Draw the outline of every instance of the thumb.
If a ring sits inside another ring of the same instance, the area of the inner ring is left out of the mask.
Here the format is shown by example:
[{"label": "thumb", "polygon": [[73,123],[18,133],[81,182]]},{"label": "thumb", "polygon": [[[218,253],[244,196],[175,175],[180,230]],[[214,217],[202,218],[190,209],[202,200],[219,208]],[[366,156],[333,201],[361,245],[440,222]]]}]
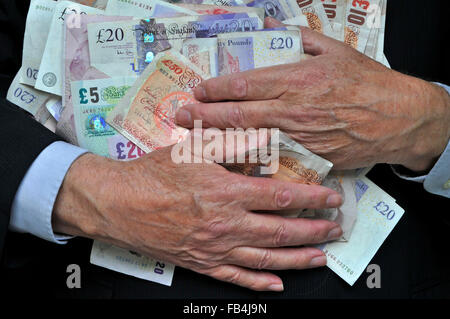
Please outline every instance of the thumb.
[{"label": "thumb", "polygon": [[284,26],[284,24],[280,21],[274,18],[270,17],[266,17],[264,21],[264,28],[274,28]]},{"label": "thumb", "polygon": [[336,53],[341,52],[350,48],[349,46],[344,43],[327,36],[311,29],[307,27],[301,26],[300,27],[302,37],[302,41],[305,53],[310,54],[315,56],[320,55],[332,53]]}]

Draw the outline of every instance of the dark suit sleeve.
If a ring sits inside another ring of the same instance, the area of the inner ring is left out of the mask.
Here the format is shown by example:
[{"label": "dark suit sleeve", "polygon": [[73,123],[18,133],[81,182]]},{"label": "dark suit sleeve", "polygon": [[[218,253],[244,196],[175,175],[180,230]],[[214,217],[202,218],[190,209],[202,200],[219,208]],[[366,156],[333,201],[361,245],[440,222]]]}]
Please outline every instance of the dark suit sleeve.
[{"label": "dark suit sleeve", "polygon": [[16,192],[20,183],[31,164],[41,151],[59,138],[36,121],[27,113],[5,100],[5,96],[8,88],[15,74],[19,70],[21,63],[22,45],[26,14],[28,9],[28,1],[6,1],[2,0],[0,4],[0,42],[2,46],[0,52],[0,178],[0,257],[3,249],[5,236],[8,228],[11,206]]}]

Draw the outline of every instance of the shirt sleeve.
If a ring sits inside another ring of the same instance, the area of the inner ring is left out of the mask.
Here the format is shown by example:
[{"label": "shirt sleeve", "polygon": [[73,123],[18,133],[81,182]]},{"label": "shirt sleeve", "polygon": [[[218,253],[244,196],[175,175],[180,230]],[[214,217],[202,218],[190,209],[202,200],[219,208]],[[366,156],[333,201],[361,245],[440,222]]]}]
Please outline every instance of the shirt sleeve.
[{"label": "shirt sleeve", "polygon": [[[446,148],[435,165],[427,175],[417,176],[411,176],[401,172],[401,168],[395,165],[391,166],[396,174],[400,177],[406,180],[422,183],[424,184],[424,188],[429,192],[438,195],[450,198],[450,140]],[[439,83],[435,83],[446,89],[450,95],[450,87]]]},{"label": "shirt sleeve", "polygon": [[10,223],[9,226],[10,230],[18,232],[29,233],[46,240],[60,244],[64,244],[73,236],[58,235],[53,233],[52,224],[52,213],[55,200],[67,172],[72,164],[78,157],[88,151],[61,141],[57,141],[45,148],[34,161],[23,178],[12,203]]}]

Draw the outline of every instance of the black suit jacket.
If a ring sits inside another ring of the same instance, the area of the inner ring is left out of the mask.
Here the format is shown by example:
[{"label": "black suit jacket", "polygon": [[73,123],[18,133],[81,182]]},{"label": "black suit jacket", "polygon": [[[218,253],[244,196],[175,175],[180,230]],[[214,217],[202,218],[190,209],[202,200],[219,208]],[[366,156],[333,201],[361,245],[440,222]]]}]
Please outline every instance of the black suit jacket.
[{"label": "black suit jacket", "polygon": [[0,256],[7,230],[11,205],[17,189],[29,166],[44,148],[59,138],[35,121],[25,112],[5,100],[7,90],[21,63],[22,45],[27,6],[25,1],[2,1],[0,16],[0,41],[2,45],[0,59],[0,88],[1,92],[0,119],[0,145],[5,145],[0,153],[0,177],[2,181],[0,196]]},{"label": "black suit jacket", "polygon": [[[226,297],[291,298],[337,298],[436,297],[449,296],[450,278],[447,273],[450,256],[446,253],[450,227],[447,222],[448,200],[425,192],[422,185],[404,181],[394,176],[388,166],[379,165],[368,176],[394,197],[407,212],[371,262],[380,265],[382,272],[382,289],[367,289],[365,273],[352,288],[326,268],[301,271],[285,271],[277,272],[284,280],[286,291],[282,294],[253,292],[208,278],[180,268],[176,270],[173,284],[170,288],[109,271],[89,264],[89,256],[91,241],[79,238],[71,240],[67,246],[58,246],[28,235],[8,233],[5,247],[4,240],[7,233],[11,204],[19,184],[31,163],[44,148],[59,138],[33,120],[24,112],[4,100],[8,87],[21,64],[22,44],[28,1],[2,0],[0,6],[0,42],[2,46],[0,57],[0,174],[1,178],[0,213],[0,251],[3,247],[0,289],[8,289],[10,295],[76,297],[121,297],[176,298],[193,297],[216,298]],[[430,80],[449,83],[448,49],[446,43],[449,36],[445,16],[445,1],[389,0],[388,5],[385,52],[393,69]],[[66,266],[72,263],[80,264],[82,271],[82,289],[69,290],[66,286]]]}]

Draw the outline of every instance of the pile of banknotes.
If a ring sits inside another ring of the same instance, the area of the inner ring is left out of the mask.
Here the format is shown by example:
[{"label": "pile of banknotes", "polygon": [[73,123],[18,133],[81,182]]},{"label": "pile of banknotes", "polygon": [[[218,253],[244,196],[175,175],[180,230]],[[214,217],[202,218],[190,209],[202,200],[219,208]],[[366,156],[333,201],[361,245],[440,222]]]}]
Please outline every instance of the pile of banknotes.
[{"label": "pile of banknotes", "polygon": [[[301,26],[305,26],[344,42],[372,58],[388,66],[383,50],[387,0],[185,0],[167,2],[156,0],[101,0],[71,1],[31,0],[25,31],[22,64],[8,92],[8,100],[29,112],[35,119],[71,143],[83,147],[96,154],[121,161],[132,160],[160,148],[175,144],[187,136],[189,131],[174,124],[174,113],[182,106],[195,102],[192,91],[204,79],[263,67],[298,62],[309,57],[303,52]],[[316,246],[324,251],[328,258],[327,266],[351,285],[358,279],[404,212],[395,200],[367,178],[368,167],[352,171],[332,171],[332,163],[312,153],[281,132],[279,140],[279,171],[267,177],[307,184],[321,184],[340,192],[345,202],[339,209],[309,210],[294,210],[280,213],[293,218],[329,219],[339,223],[344,231],[342,239]],[[96,241],[91,252],[91,263],[145,279],[171,286],[174,269],[173,265]],[[232,171],[257,176],[258,166],[244,164],[227,167]],[[286,26],[264,30],[264,18],[269,16],[282,21]]]}]

